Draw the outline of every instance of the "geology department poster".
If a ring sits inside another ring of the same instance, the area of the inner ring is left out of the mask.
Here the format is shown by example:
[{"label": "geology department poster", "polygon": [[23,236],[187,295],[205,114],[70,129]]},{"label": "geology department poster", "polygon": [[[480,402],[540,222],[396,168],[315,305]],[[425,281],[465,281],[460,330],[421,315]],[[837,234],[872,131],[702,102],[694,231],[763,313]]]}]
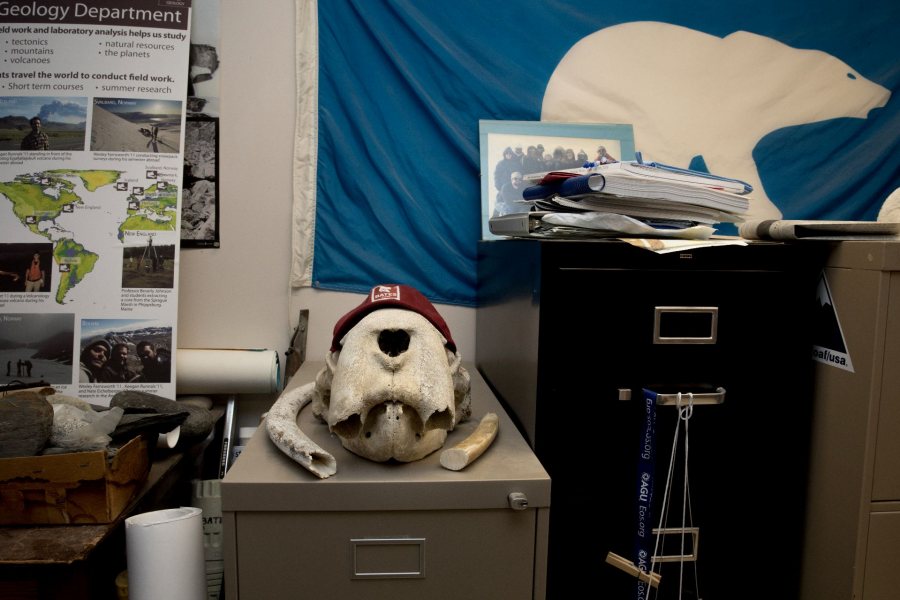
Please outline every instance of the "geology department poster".
[{"label": "geology department poster", "polygon": [[46,382],[62,393],[105,405],[116,392],[129,388],[175,398],[174,369],[177,328],[179,229],[190,18],[190,0],[72,1],[0,1],[0,212],[0,387]]}]

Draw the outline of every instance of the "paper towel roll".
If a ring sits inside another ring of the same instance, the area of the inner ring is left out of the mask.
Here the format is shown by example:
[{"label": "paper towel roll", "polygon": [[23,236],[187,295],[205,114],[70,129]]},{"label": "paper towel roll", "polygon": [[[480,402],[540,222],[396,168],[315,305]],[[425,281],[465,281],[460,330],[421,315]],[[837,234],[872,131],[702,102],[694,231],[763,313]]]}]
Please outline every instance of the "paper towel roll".
[{"label": "paper towel roll", "polygon": [[125,519],[126,545],[129,594],[130,600],[205,600],[206,594],[205,560],[203,546],[202,509],[191,507],[182,507],[139,514]]},{"label": "paper towel roll", "polygon": [[223,349],[186,349],[178,348],[176,355],[176,394],[229,394],[268,393],[280,391],[280,366],[277,352],[269,350]]}]

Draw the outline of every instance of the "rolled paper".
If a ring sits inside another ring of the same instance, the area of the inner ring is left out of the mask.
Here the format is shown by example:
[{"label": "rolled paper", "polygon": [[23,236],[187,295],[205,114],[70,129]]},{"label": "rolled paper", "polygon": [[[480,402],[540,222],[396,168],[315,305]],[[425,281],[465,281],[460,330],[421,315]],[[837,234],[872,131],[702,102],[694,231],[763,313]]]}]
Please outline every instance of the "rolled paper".
[{"label": "rolled paper", "polygon": [[277,351],[261,349],[185,349],[179,348],[176,354],[176,394],[231,394],[270,393],[280,391],[280,365]]},{"label": "rolled paper", "polygon": [[180,426],[170,431],[159,434],[157,442],[157,448],[162,449],[171,449],[175,448],[180,437]]}]

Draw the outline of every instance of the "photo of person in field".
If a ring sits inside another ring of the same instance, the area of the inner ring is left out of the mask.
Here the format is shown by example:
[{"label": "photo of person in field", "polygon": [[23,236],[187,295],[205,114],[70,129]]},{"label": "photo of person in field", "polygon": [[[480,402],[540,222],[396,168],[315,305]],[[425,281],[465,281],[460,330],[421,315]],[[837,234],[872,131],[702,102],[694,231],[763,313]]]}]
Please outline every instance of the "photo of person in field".
[{"label": "photo of person in field", "polygon": [[0,96],[0,151],[83,151],[85,147],[87,104],[87,98],[73,97],[44,97],[24,96],[20,97]]}]

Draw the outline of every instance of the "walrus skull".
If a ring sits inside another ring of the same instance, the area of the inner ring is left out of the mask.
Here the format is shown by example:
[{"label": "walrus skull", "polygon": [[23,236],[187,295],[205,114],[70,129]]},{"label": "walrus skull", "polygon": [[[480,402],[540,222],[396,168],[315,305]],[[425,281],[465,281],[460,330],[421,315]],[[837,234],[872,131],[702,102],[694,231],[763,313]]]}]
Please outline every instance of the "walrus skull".
[{"label": "walrus skull", "polygon": [[339,350],[327,354],[325,367],[317,378],[312,408],[315,415],[325,422],[340,439],[345,449],[378,462],[394,459],[405,462],[417,460],[440,448],[455,425],[470,415],[469,375],[460,364],[460,355],[445,348],[446,340],[426,318],[416,312],[398,308],[386,308],[369,313],[346,334]]},{"label": "walrus skull", "polygon": [[321,477],[326,477],[336,472],[335,460],[305,436],[296,425],[297,412],[308,402],[312,402],[313,413],[339,438],[343,447],[356,454],[377,462],[392,460],[404,462],[419,460],[440,448],[456,425],[471,415],[470,379],[458,353],[446,347],[446,340],[437,328],[418,312],[401,308],[384,308],[368,313],[344,335],[339,348],[327,354],[324,368],[317,374],[314,384],[304,386],[278,399],[267,417],[269,436],[278,447],[306,468]]}]

